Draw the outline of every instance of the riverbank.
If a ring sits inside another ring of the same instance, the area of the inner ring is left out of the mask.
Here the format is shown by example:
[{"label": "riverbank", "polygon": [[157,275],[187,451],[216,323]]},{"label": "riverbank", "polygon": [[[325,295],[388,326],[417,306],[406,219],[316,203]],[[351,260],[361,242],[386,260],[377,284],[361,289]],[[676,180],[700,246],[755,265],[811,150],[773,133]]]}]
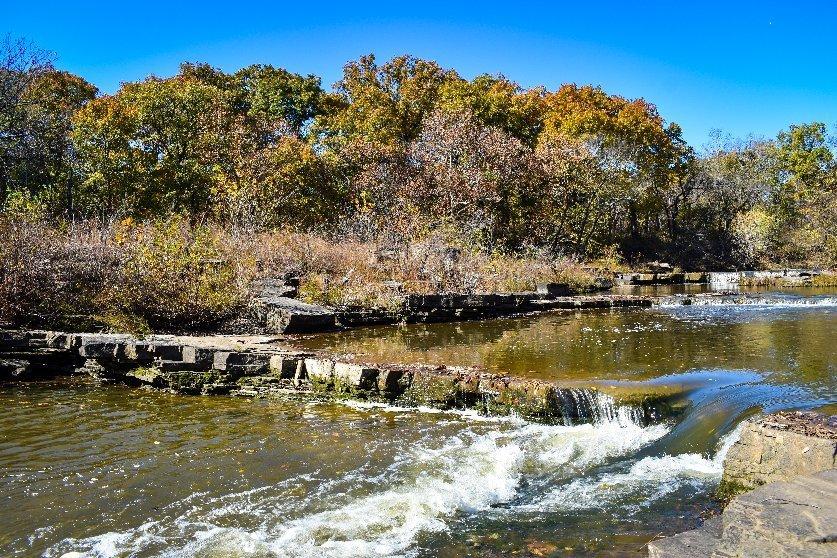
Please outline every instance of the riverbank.
[{"label": "riverbank", "polygon": [[[59,556],[70,551],[95,556],[223,555],[250,547],[249,555],[333,556],[413,554],[420,556],[514,555],[644,556],[649,539],[693,529],[720,507],[714,498],[737,423],[756,412],[819,407],[835,399],[832,382],[835,297],[830,293],[772,293],[699,296],[654,288],[652,307],[549,311],[512,319],[354,328],[318,335],[89,336],[87,341],[33,332],[0,359],[18,361],[16,380],[1,383],[4,406],[0,418],[10,450],[1,455],[7,505],[0,516],[10,535],[3,554]],[[508,418],[490,386],[500,378],[514,404],[541,400],[515,398],[514,386],[546,386],[551,416],[523,404],[531,419]],[[656,385],[666,386],[671,414],[646,415],[642,403],[603,388],[627,387],[630,395],[645,394]],[[35,363],[72,356],[71,375],[47,381]],[[390,370],[407,372],[401,399],[386,397]],[[347,378],[364,380],[363,391],[346,392]],[[436,396],[421,404],[407,400],[411,394]],[[228,395],[193,397],[205,387]],[[19,362],[28,350],[29,368]]]},{"label": "riverbank", "polygon": [[[300,349],[290,332],[328,331],[346,327],[381,323],[381,318],[363,321],[364,314],[336,314],[283,296],[264,300],[257,314],[262,321],[241,327],[245,334],[197,336],[81,333],[29,330],[8,331],[0,333],[0,377],[16,380],[33,379],[55,375],[89,374],[102,380],[149,387],[186,394],[345,399],[434,409],[469,409],[492,415],[516,415],[539,422],[571,424],[578,421],[596,420],[606,413],[630,412],[648,423],[680,412],[687,384],[665,382],[617,381],[580,377],[561,379],[524,377],[501,369],[486,370],[478,365],[451,365],[445,360],[424,364],[396,359],[372,359],[349,352],[324,349]],[[448,295],[409,297],[402,313],[391,315],[383,323],[436,322],[555,312],[620,308],[754,306],[770,302],[762,296],[724,292],[654,296],[611,295],[589,296],[554,296],[548,292],[501,295]]]},{"label": "riverbank", "polygon": [[719,495],[729,501],[721,515],[707,520],[701,528],[651,542],[649,546],[649,558],[760,558],[766,556],[810,558],[836,556],[837,546],[837,417],[810,412],[784,412],[749,420],[743,427],[739,440],[734,443],[726,455]]}]

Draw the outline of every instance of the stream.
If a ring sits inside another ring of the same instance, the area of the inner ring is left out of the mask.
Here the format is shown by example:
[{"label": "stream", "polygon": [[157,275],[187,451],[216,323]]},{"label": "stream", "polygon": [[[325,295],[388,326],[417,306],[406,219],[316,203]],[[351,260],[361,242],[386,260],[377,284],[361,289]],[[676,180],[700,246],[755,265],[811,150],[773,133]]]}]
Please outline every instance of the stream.
[{"label": "stream", "polygon": [[549,313],[538,316],[480,322],[365,328],[296,339],[300,347],[354,354],[363,359],[382,362],[423,362],[481,366],[495,372],[547,379],[683,384],[688,404],[682,414],[661,423],[644,424],[635,413],[599,396],[593,422],[573,425],[546,425],[473,413],[412,410],[381,405],[181,396],[115,385],[102,386],[82,377],[0,385],[0,556],[57,558],[72,551],[91,557],[288,557],[645,556],[648,539],[692,528],[718,509],[712,496],[721,474],[723,457],[744,418],[761,411],[819,408],[834,413],[837,400],[837,294],[833,291],[752,292],[746,304],[729,304],[720,299],[700,305]]}]

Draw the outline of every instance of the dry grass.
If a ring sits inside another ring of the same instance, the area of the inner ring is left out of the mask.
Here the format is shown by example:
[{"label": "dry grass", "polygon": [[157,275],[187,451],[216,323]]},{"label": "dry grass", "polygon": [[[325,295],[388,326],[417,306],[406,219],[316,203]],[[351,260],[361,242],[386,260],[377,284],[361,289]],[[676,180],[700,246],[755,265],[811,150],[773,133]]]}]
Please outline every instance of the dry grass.
[{"label": "dry grass", "polygon": [[61,326],[68,315],[92,317],[100,324],[115,330],[146,331],[206,330],[234,315],[246,304],[249,285],[260,278],[299,277],[301,299],[330,305],[390,308],[399,304],[404,294],[450,292],[504,292],[533,290],[538,282],[565,282],[580,292],[591,288],[595,274],[568,260],[555,261],[535,253],[522,257],[476,251],[436,233],[411,242],[330,240],[320,235],[280,230],[254,233],[231,231],[215,225],[196,226],[178,217],[147,223],[125,222],[103,226],[89,222],[63,231],[35,219],[0,218],[0,323],[48,327]]},{"label": "dry grass", "polygon": [[237,248],[250,255],[256,263],[256,274],[261,277],[296,276],[301,280],[301,297],[308,301],[334,305],[350,305],[388,307],[398,303],[404,293],[475,292],[506,292],[534,290],[538,282],[565,282],[578,291],[588,290],[594,284],[595,274],[570,260],[553,260],[536,254],[520,257],[474,250],[436,236],[404,243],[385,242],[363,242],[351,240],[330,241],[316,234],[274,231],[253,236],[245,235],[230,238]]}]

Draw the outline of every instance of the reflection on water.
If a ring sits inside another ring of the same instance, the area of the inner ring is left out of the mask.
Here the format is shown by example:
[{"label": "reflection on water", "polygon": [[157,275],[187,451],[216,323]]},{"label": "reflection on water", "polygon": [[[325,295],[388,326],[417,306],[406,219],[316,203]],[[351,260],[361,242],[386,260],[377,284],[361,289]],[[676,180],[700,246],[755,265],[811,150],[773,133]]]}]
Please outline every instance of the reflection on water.
[{"label": "reflection on water", "polygon": [[644,379],[698,369],[752,370],[762,372],[779,381],[800,381],[833,390],[837,363],[837,322],[834,318],[837,298],[830,295],[811,298],[773,297],[770,304],[674,306],[650,309],[624,309],[557,312],[545,315],[508,320],[368,328],[312,337],[298,341],[302,347],[356,354],[359,359],[384,362],[421,362],[481,366],[499,373],[553,379]]},{"label": "reflection on water", "polygon": [[587,378],[675,383],[687,386],[688,410],[671,424],[639,425],[626,414],[605,415],[599,424],[551,426],[449,413],[426,413],[386,407],[179,396],[73,380],[0,386],[0,556],[59,556],[72,550],[98,557],[198,556],[202,557],[395,556],[436,557],[499,556],[532,552],[579,556],[645,556],[644,544],[654,536],[696,527],[700,515],[715,506],[710,496],[720,476],[722,459],[742,418],[763,409],[823,407],[837,401],[835,384],[837,312],[833,304],[809,304],[816,299],[785,298],[784,305],[691,307],[555,314],[516,320],[361,330],[305,340],[305,344],[367,354],[370,360],[420,360],[483,365],[492,369],[555,378]]}]

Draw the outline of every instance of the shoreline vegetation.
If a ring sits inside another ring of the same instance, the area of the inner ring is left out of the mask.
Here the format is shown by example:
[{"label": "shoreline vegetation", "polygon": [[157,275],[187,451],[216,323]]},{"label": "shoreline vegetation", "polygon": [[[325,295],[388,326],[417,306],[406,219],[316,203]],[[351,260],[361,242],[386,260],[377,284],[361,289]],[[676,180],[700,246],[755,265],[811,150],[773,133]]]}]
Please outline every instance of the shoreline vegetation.
[{"label": "shoreline vegetation", "polygon": [[[521,292],[543,283],[565,283],[570,293],[592,292],[613,279],[613,273],[648,269],[652,262],[668,262],[678,271],[802,268],[832,270],[837,262],[837,162],[829,129],[821,122],[792,125],[773,139],[732,140],[719,134],[713,144],[700,149],[687,145],[677,124],[666,120],[651,101],[625,98],[590,85],[524,88],[500,74],[466,78],[431,61],[404,55],[380,62],[371,54],[345,64],[342,78],[329,89],[317,78],[258,63],[231,73],[200,63],[183,63],[177,75],[124,83],[114,94],[102,94],[82,77],[58,69],[54,57],[26,41],[6,37],[0,49],[0,325],[80,330],[92,328],[131,332],[210,331],[231,320],[250,301],[254,284],[294,281],[299,300],[332,307],[393,308],[409,294]],[[833,274],[813,277],[813,284],[834,285]]]}]

